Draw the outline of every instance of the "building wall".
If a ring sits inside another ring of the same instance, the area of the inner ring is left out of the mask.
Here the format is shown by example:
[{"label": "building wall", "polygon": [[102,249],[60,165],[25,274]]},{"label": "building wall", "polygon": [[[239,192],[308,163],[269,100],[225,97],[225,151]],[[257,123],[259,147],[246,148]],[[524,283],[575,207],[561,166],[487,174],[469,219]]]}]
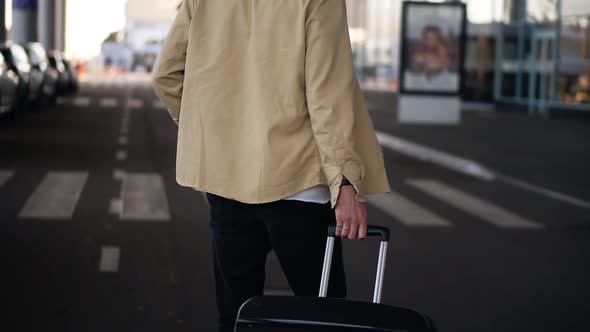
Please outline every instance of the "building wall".
[{"label": "building wall", "polygon": [[128,21],[158,22],[170,22],[176,14],[177,10],[177,6],[180,0],[127,0],[126,9],[126,16]]}]

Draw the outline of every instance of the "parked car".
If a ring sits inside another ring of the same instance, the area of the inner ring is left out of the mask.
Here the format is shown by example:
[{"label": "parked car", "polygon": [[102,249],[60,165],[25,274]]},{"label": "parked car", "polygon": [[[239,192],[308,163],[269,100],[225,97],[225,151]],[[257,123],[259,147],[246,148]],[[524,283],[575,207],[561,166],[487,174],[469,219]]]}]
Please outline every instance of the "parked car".
[{"label": "parked car", "polygon": [[37,101],[44,102],[54,103],[57,97],[59,74],[56,68],[49,65],[49,60],[46,52],[41,43],[33,42],[24,44],[24,47],[28,55],[31,66],[31,76],[36,78],[37,81],[39,76],[42,83],[36,92],[38,96]]},{"label": "parked car", "polygon": [[35,88],[41,84],[41,81],[35,81],[31,76],[31,67],[26,53],[20,45],[8,41],[4,43],[0,43],[0,52],[3,56],[6,64],[8,68],[17,74],[19,81],[17,91],[17,98],[19,101],[18,110],[23,110],[28,108],[31,100],[35,100],[37,97]]},{"label": "parked car", "polygon": [[18,109],[20,102],[18,94],[19,82],[18,74],[14,70],[10,69],[3,56],[0,52],[0,117],[7,116],[14,116]]},{"label": "parked car", "polygon": [[73,66],[72,65],[70,61],[62,57],[62,61],[66,69],[69,73],[70,77],[70,83],[68,87],[68,92],[73,93],[77,93],[79,84],[78,79],[78,73],[77,69]]},{"label": "parked car", "polygon": [[71,88],[73,84],[72,81],[74,79],[71,72],[67,68],[63,61],[63,57],[61,52],[56,50],[52,50],[47,53],[49,61],[50,66],[54,68],[58,71],[59,75],[58,86],[58,90],[60,94],[68,94],[72,92]]}]

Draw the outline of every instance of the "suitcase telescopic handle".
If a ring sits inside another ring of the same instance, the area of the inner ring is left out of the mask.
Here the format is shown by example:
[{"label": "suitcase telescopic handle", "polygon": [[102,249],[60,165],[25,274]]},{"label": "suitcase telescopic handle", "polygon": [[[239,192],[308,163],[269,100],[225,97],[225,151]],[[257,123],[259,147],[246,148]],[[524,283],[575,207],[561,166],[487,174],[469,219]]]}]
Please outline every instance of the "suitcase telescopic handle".
[{"label": "suitcase telescopic handle", "polygon": [[[380,236],[382,241],[388,242],[389,241],[390,231],[387,227],[368,225],[367,228],[367,235],[370,236]],[[330,224],[328,228],[328,237],[335,237],[336,229],[336,225],[334,224]]]},{"label": "suitcase telescopic handle", "polygon": [[[375,303],[380,303],[384,276],[384,272],[388,245],[390,235],[390,231],[387,227],[368,225],[367,228],[367,236],[377,236],[381,237],[380,247],[374,292],[373,301]],[[319,295],[321,297],[326,297],[333,253],[334,242],[336,234],[336,225],[332,224],[328,226],[328,234],[324,260]]]}]

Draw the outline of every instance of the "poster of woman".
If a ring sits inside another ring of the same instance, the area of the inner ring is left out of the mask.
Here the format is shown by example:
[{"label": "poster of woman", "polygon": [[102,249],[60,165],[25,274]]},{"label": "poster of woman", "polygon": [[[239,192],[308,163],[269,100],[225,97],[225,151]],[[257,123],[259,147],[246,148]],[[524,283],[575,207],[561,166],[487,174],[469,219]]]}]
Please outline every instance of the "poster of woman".
[{"label": "poster of woman", "polygon": [[465,6],[460,3],[438,3],[416,2],[404,2],[403,12],[402,45],[402,55],[400,72],[401,90],[405,93],[459,94],[461,89],[461,82],[463,63],[465,27]]}]

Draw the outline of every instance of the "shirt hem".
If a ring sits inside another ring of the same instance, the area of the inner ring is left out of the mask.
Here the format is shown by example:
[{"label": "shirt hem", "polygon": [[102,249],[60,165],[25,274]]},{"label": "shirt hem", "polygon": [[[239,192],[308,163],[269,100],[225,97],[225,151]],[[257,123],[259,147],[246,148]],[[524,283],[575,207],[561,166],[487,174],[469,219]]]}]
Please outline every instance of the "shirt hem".
[{"label": "shirt hem", "polygon": [[320,180],[316,180],[309,184],[304,184],[304,185],[286,193],[282,193],[265,200],[246,200],[240,199],[231,194],[225,193],[224,192],[209,188],[205,186],[183,184],[183,183],[177,181],[181,186],[188,187],[200,192],[204,192],[209,193],[248,204],[260,204],[269,203],[282,200],[300,192],[318,185],[324,185],[329,186],[324,181]]}]

